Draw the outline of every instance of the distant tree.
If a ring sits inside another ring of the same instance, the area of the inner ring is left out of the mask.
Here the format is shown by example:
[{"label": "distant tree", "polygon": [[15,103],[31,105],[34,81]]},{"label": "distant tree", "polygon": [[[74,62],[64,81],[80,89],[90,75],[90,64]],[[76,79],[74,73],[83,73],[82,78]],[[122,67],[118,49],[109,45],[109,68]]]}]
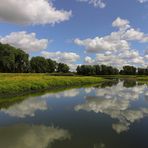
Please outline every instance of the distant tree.
[{"label": "distant tree", "polygon": [[108,75],[119,74],[119,70],[118,69],[111,66],[101,65],[102,66],[98,65],[80,65],[82,66],[78,66],[77,69],[76,68],[78,74],[83,75]]},{"label": "distant tree", "polygon": [[46,70],[50,73],[55,72],[57,68],[57,64],[58,66],[57,62],[50,59],[47,59],[48,65],[48,69]]},{"label": "distant tree", "polygon": [[65,73],[69,72],[70,69],[68,65],[63,63],[58,63],[57,70],[57,72]]},{"label": "distant tree", "polygon": [[124,73],[125,72],[121,69],[119,72],[120,75],[123,75]]},{"label": "distant tree", "polygon": [[118,68],[115,68],[115,66],[112,70],[112,75],[116,75],[120,73],[119,72]]},{"label": "distant tree", "polygon": [[81,65],[80,69],[81,75],[87,75],[86,65]]},{"label": "distant tree", "polygon": [[128,75],[135,75],[136,73],[136,68],[133,66],[124,66],[123,69],[123,74]]},{"label": "distant tree", "polygon": [[[55,63],[57,62],[50,59],[46,59],[43,57],[39,57],[41,56],[33,57],[29,62],[29,55],[20,49],[18,49],[7,44],[4,44],[0,43],[0,72],[9,73],[19,73],[28,72],[41,73],[45,73],[49,72],[50,73],[54,72],[65,73],[69,72],[70,69],[68,65],[63,63]],[[148,75],[148,67],[146,68],[137,68],[133,66],[124,66],[122,70],[119,71],[117,68],[111,66],[103,65],[80,65],[82,66],[78,66],[76,70],[78,75],[115,75],[121,73],[119,74],[130,75],[136,75],[134,74],[143,75]]]},{"label": "distant tree", "polygon": [[106,65],[101,65],[101,74],[104,75],[108,75],[108,70]]},{"label": "distant tree", "polygon": [[142,68],[138,68],[138,70],[137,74],[140,75],[145,75],[146,73],[146,69]]},{"label": "distant tree", "polygon": [[101,69],[100,65],[94,65],[95,73],[96,75],[100,75],[101,73]]},{"label": "distant tree", "polygon": [[78,66],[77,69],[76,69],[78,74],[83,75],[95,75],[96,74],[96,70],[94,66],[88,65],[81,65],[83,66]]},{"label": "distant tree", "polygon": [[38,57],[32,57],[32,59],[30,61],[31,72],[38,73],[44,73],[48,72],[48,65],[49,67],[48,62],[44,57],[36,56]]},{"label": "distant tree", "polygon": [[76,70],[77,74],[81,75],[82,74],[81,67],[82,66],[77,66]]},{"label": "distant tree", "polygon": [[16,72],[27,72],[29,68],[29,55],[25,53],[25,52],[20,49],[18,49],[7,44],[1,44],[0,42],[0,72],[10,72],[10,73],[14,72],[18,73]]},{"label": "distant tree", "polygon": [[148,66],[145,70],[145,75],[148,75]]},{"label": "distant tree", "polygon": [[90,65],[84,65],[83,70],[84,68],[84,73],[83,71],[84,75],[95,75],[95,67],[94,67]]},{"label": "distant tree", "polygon": [[116,68],[111,66],[101,65],[100,68],[101,69],[100,73],[103,75],[115,75],[119,74],[119,70]]}]

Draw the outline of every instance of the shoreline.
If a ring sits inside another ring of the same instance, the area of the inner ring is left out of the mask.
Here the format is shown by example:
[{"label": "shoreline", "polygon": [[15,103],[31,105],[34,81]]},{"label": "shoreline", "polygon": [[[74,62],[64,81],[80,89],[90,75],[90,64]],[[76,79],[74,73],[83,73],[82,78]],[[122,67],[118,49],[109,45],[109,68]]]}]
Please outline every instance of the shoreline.
[{"label": "shoreline", "polygon": [[90,76],[52,76],[48,74],[40,74],[22,73],[23,74],[17,73],[0,73],[0,99],[5,98],[12,97],[21,96],[32,93],[36,93],[40,92],[49,91],[55,90],[62,89],[77,87],[83,87],[84,85],[97,84],[115,79],[122,79],[138,81],[139,83],[148,84],[148,76],[125,75],[110,75]]},{"label": "shoreline", "polygon": [[26,94],[40,92],[48,90],[54,90],[63,88],[76,87],[80,87],[86,85],[93,84],[97,84],[105,81],[105,79],[101,77],[85,76],[50,76],[46,74],[0,74],[0,98],[11,97],[26,95]]}]

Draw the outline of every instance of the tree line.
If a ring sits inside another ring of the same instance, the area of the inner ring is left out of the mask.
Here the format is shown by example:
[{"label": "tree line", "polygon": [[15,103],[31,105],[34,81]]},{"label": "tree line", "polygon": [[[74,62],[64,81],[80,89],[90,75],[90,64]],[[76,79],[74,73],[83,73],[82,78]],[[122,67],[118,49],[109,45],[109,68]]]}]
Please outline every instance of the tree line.
[{"label": "tree line", "polygon": [[76,70],[79,75],[88,75],[86,76],[91,75],[119,75],[117,74],[126,75],[148,75],[148,67],[146,68],[135,68],[137,67],[126,65],[128,66],[122,66],[124,67],[120,70],[116,68],[111,66],[101,65],[80,65],[82,66],[78,66]]},{"label": "tree line", "polygon": [[[28,73],[26,72],[35,73],[55,73],[53,72],[62,73],[68,73],[70,70],[69,66],[67,64],[63,63],[58,63],[55,61],[50,59],[46,59],[43,57],[39,56],[33,57],[30,59],[29,60],[29,55],[20,49],[18,49],[9,45],[10,44],[1,44],[0,42],[0,72],[7,73]],[[137,68],[133,66],[124,66],[120,71],[118,68],[110,66],[102,65],[80,65],[82,66],[77,66],[77,67],[76,71],[78,75],[116,75],[120,74],[125,75],[137,75],[135,74],[142,75],[148,75],[148,67],[146,68]]]},{"label": "tree line", "polygon": [[45,58],[40,56],[34,57],[32,57],[29,61],[29,55],[20,49],[18,49],[7,44],[1,44],[0,42],[0,72],[7,73],[25,73],[29,72],[34,73],[52,73],[54,72],[65,73],[69,72],[69,68],[70,69],[68,65],[63,63],[57,63],[57,62],[50,59],[45,59]]},{"label": "tree line", "polygon": [[78,66],[76,70],[79,75],[114,75],[119,74],[119,70],[118,69],[111,66],[101,65],[80,65],[82,66]]}]

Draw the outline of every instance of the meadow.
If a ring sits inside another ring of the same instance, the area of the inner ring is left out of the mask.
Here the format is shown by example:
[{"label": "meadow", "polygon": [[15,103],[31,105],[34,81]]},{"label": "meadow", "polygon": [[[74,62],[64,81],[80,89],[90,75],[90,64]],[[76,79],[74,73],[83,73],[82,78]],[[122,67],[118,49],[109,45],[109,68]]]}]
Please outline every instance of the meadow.
[{"label": "meadow", "polygon": [[82,86],[88,84],[95,84],[104,81],[104,78],[100,77],[84,76],[50,76],[47,74],[11,74],[7,74],[1,73],[0,76],[0,95],[1,97],[6,96],[13,96],[22,95],[27,93],[36,92],[42,90],[48,89],[52,89],[76,86]]}]

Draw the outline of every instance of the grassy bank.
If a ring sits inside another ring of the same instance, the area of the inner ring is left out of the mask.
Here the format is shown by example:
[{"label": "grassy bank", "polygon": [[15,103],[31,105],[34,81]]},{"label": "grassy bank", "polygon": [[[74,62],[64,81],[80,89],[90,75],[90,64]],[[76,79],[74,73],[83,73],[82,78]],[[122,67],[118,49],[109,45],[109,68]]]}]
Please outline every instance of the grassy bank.
[{"label": "grassy bank", "polygon": [[87,84],[93,84],[98,83],[104,81],[104,79],[100,77],[90,77],[72,76],[50,76],[47,74],[0,74],[0,95],[1,97],[6,96],[14,96],[28,93],[46,89],[52,89],[64,87],[79,86],[81,86]]},{"label": "grassy bank", "polygon": [[148,84],[148,76],[137,76],[136,78],[139,82],[143,83]]}]

